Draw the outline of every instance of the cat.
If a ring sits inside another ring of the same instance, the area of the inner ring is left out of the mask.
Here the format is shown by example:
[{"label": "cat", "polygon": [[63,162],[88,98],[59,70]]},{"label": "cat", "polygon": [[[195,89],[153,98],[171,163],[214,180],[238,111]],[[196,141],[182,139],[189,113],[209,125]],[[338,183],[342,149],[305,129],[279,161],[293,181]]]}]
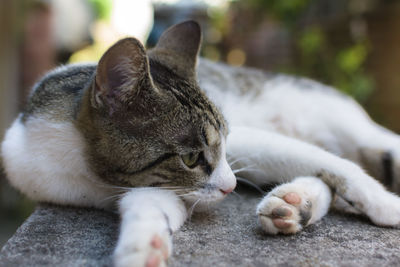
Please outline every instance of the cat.
[{"label": "cat", "polygon": [[199,58],[201,28],[195,21],[187,21],[173,26],[164,32],[155,47],[147,52],[136,38],[127,38],[119,41],[105,52],[98,64],[62,66],[45,75],[33,88],[26,107],[6,133],[1,149],[5,171],[11,184],[31,199],[65,205],[85,206],[119,211],[121,218],[120,234],[113,256],[115,266],[165,266],[172,251],[172,233],[179,229],[193,209],[202,210],[221,200],[236,187],[235,175],[256,185],[277,184],[261,201],[256,208],[261,227],[268,234],[294,234],[322,218],[333,204],[346,211],[365,214],[375,225],[395,227],[400,226],[400,198],[387,190],[367,173],[363,168],[394,191],[400,192],[400,137],[375,124],[355,101],[329,87],[307,79],[266,73],[248,68],[237,68]]}]

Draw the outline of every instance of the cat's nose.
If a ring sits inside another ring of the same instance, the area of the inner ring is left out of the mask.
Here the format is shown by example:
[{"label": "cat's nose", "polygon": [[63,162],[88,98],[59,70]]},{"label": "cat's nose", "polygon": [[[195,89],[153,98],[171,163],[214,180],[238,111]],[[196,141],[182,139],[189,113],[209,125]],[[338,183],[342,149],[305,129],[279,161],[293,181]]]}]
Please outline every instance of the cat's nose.
[{"label": "cat's nose", "polygon": [[224,189],[219,189],[222,193],[226,195],[227,194],[231,193],[234,189],[236,187],[233,187],[228,189],[222,190]]},{"label": "cat's nose", "polygon": [[231,175],[226,178],[224,185],[221,185],[219,189],[222,194],[226,195],[230,193],[235,189],[237,182],[236,183],[236,178],[232,172],[231,171]]}]

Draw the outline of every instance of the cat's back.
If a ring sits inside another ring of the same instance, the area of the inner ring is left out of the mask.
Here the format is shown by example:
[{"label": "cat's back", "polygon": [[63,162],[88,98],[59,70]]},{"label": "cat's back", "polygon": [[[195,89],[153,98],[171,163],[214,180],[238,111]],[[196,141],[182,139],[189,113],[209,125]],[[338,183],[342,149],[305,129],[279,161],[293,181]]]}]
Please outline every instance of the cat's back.
[{"label": "cat's back", "polygon": [[244,67],[233,67],[223,63],[215,62],[202,58],[199,61],[199,65],[197,71],[200,86],[208,94],[212,94],[216,92],[222,92],[225,94],[233,94],[242,95],[258,93],[262,90],[263,84],[274,77],[274,74],[252,68]]},{"label": "cat's back", "polygon": [[299,90],[303,93],[320,93],[334,96],[335,97],[344,97],[333,88],[307,78],[279,73],[265,71],[249,67],[237,67],[218,62],[214,62],[207,59],[201,58],[199,61],[198,71],[197,73],[200,86],[207,94],[212,95],[219,93],[226,95],[235,95],[240,97],[247,96],[258,97],[266,94],[278,88],[283,94],[287,90]]},{"label": "cat's back", "polygon": [[[201,87],[220,109],[231,126],[240,126],[260,128],[308,141],[317,139],[322,143],[333,138],[331,136],[333,131],[337,131],[340,127],[354,127],[354,122],[363,121],[367,115],[353,99],[331,87],[310,79],[283,74],[269,73],[246,67],[234,67],[203,59],[199,61],[198,78]],[[319,133],[321,137],[316,138],[314,133]]]},{"label": "cat's back", "polygon": [[61,121],[72,120],[74,119],[79,108],[82,95],[85,89],[89,86],[95,71],[96,65],[94,64],[76,64],[59,67],[57,68],[47,74],[39,81],[35,85],[30,93],[26,106],[22,114],[22,121],[26,121],[30,117],[39,117],[48,119],[54,121]]}]

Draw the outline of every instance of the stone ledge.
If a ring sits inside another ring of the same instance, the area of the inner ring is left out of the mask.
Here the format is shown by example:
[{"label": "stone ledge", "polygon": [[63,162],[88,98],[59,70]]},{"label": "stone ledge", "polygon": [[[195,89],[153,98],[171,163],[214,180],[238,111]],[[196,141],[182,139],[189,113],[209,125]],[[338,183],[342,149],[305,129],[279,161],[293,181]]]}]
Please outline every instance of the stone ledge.
[{"label": "stone ledge", "polygon": [[[207,214],[195,214],[174,237],[174,253],[169,262],[169,266],[398,266],[400,262],[400,230],[376,227],[360,216],[347,216],[333,212],[315,225],[309,227],[301,233],[293,236],[268,236],[261,233],[254,210],[261,195],[242,189],[239,195],[231,195],[213,211]],[[41,204],[0,251],[0,266],[111,266],[110,256],[116,243],[118,232],[118,215],[96,210],[54,206]]]}]

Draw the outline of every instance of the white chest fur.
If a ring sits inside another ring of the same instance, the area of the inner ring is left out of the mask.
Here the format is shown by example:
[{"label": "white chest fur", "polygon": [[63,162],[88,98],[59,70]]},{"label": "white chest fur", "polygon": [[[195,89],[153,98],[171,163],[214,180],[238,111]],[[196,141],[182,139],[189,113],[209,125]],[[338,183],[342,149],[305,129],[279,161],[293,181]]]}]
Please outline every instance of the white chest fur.
[{"label": "white chest fur", "polygon": [[5,170],[10,183],[33,200],[64,204],[91,206],[103,208],[109,206],[107,199],[112,193],[111,189],[101,182],[89,169],[83,155],[84,141],[81,135],[71,122],[51,122],[42,118],[29,118],[24,125],[18,117],[7,132],[1,148]]}]

